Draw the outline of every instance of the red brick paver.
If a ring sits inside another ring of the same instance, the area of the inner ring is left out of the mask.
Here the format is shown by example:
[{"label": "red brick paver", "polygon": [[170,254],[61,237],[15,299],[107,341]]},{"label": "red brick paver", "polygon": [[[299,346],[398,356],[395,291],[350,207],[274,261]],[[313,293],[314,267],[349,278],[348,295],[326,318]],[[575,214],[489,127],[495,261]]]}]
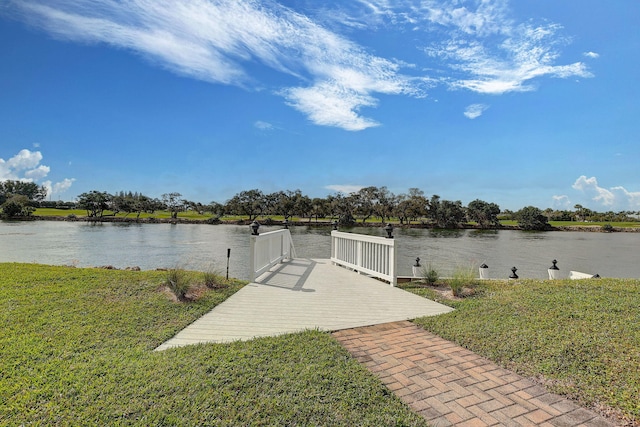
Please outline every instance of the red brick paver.
[{"label": "red brick paver", "polygon": [[418,413],[422,415],[434,426],[568,426],[602,427],[615,425],[594,412],[585,409],[566,399],[548,392],[541,386],[510,371],[506,370],[466,349],[432,334],[407,321],[402,321],[333,332],[334,337],[359,361],[381,378],[385,385]]}]

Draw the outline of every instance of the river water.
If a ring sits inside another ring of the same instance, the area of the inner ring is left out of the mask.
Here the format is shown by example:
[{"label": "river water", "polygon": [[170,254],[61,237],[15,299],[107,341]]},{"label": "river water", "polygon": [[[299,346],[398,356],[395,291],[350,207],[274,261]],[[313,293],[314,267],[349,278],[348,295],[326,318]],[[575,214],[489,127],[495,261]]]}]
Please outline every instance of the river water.
[{"label": "river water", "polygon": [[[137,266],[144,270],[171,267],[178,267],[201,270],[212,268],[224,274],[227,262],[227,248],[232,249],[229,261],[229,276],[248,279],[249,227],[232,225],[101,223],[44,221],[22,222],[1,221],[0,226],[0,262],[30,262],[57,265],[98,266],[111,265],[117,268]],[[517,267],[517,275],[522,278],[548,278],[547,269],[556,258],[563,278],[572,270],[609,277],[640,278],[640,233],[556,232],[544,232],[457,230],[395,229],[394,233],[398,248],[398,266],[400,275],[409,275],[416,257],[420,257],[422,265],[431,264],[443,276],[450,275],[457,267],[476,267],[485,262],[489,267],[488,273],[490,278],[508,278],[513,266]],[[291,229],[297,257],[316,258],[330,258],[330,228],[296,226]],[[385,232],[379,228],[354,228],[340,230],[382,236]],[[260,232],[278,229],[262,226]]]}]

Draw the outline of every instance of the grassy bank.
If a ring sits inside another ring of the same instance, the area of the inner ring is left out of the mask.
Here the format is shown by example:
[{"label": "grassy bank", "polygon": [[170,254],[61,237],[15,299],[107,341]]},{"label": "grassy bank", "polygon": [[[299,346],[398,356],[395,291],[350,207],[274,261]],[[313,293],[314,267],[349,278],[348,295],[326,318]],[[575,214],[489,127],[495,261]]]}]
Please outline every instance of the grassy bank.
[{"label": "grassy bank", "polygon": [[[592,279],[576,281],[565,280],[554,281],[519,280],[512,282],[487,282],[481,285],[476,296],[448,303],[458,310],[442,316],[419,319],[418,324],[442,337],[449,339],[525,376],[537,378],[551,390],[569,396],[589,407],[610,408],[630,420],[640,424],[640,281],[616,279]],[[436,294],[429,288],[409,289],[431,298],[438,298]]]},{"label": "grassy bank", "polygon": [[178,303],[161,288],[167,273],[154,271],[139,272],[45,266],[30,264],[0,264],[0,425],[287,425],[425,425],[423,420],[411,412],[376,379],[350,357],[329,334],[312,331],[280,337],[228,344],[201,345],[156,352],[151,350],[243,286],[235,281],[222,290],[206,290],[196,302]]}]

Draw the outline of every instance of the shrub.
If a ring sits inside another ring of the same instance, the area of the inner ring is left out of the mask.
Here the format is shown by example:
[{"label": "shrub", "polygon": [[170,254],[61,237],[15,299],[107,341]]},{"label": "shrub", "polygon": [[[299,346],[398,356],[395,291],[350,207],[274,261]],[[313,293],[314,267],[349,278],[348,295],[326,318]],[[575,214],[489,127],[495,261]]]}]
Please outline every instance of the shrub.
[{"label": "shrub", "polygon": [[220,218],[216,216],[215,216],[206,220],[206,223],[209,224],[216,225],[221,223],[222,222]]},{"label": "shrub", "polygon": [[430,264],[427,266],[422,267],[422,272],[421,270],[423,280],[429,285],[434,285],[438,280],[439,279],[439,275],[436,269]]},{"label": "shrub", "polygon": [[182,269],[176,268],[167,269],[167,271],[165,283],[166,285],[176,297],[179,301],[183,301],[187,300],[186,295],[189,290],[191,286],[190,280],[186,271]]},{"label": "shrub", "polygon": [[612,232],[613,230],[613,226],[609,223],[605,223],[607,224],[602,225],[602,231],[607,232]]},{"label": "shrub", "polygon": [[472,266],[458,266],[454,271],[452,278],[449,281],[449,285],[452,291],[453,295],[457,297],[462,296],[462,291],[465,286],[469,286],[470,287],[476,285],[476,281],[475,270]]},{"label": "shrub", "polygon": [[226,284],[222,283],[222,277],[218,273],[218,272],[212,269],[210,269],[202,273],[204,283],[208,288],[213,289],[218,289],[226,287]]}]

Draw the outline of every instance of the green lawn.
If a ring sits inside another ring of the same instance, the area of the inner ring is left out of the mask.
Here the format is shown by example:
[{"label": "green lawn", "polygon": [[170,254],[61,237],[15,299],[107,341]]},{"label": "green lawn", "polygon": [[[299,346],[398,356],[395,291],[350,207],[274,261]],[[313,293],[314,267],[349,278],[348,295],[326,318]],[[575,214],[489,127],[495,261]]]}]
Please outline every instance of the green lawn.
[{"label": "green lawn", "polygon": [[363,367],[355,361],[329,334],[316,331],[228,344],[200,345],[154,352],[154,348],[239,289],[243,284],[233,281],[226,289],[206,291],[196,302],[177,303],[161,289],[166,272],[150,271],[139,272],[3,263],[0,269],[0,425],[210,425],[227,426],[248,425],[425,426],[425,422],[406,407]]},{"label": "green lawn", "polygon": [[[549,389],[576,399],[586,406],[604,405],[614,409],[631,420],[640,421],[640,281],[625,279],[591,279],[574,281],[568,280],[552,281],[530,280],[482,282],[478,295],[451,303],[457,310],[446,315],[419,319],[416,323],[430,331],[465,347],[525,376],[541,379]],[[437,295],[429,288],[407,289],[434,299]]]}]

